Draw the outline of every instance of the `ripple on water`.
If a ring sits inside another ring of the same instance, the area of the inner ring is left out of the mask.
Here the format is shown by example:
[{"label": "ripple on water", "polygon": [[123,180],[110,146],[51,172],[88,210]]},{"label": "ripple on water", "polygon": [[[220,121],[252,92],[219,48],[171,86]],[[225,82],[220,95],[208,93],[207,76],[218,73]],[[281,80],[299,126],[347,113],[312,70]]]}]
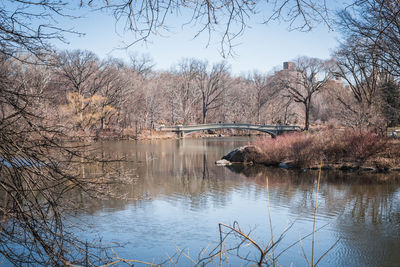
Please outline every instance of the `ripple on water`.
[{"label": "ripple on water", "polygon": [[[106,242],[114,241],[129,243],[126,247],[119,250],[120,256],[145,260],[158,259],[166,259],[166,253],[172,255],[176,250],[175,245],[182,249],[186,248],[197,257],[199,250],[218,241],[218,222],[232,225],[234,221],[238,221],[245,232],[253,230],[254,239],[266,245],[270,237],[268,216],[272,220],[274,235],[278,236],[290,222],[295,222],[283,239],[280,249],[299,240],[299,235],[304,236],[312,232],[316,185],[314,181],[293,172],[274,170],[270,171],[269,195],[270,213],[268,214],[265,174],[258,170],[248,172],[253,176],[213,166],[213,161],[219,157],[233,146],[232,140],[224,143],[223,139],[204,145],[203,139],[182,141],[168,141],[168,146],[158,151],[161,142],[123,149],[143,151],[137,154],[144,156],[146,151],[151,151],[158,160],[151,161],[148,165],[142,164],[139,168],[141,177],[132,189],[136,195],[147,191],[152,199],[120,203],[101,203],[103,209],[81,219],[91,222],[92,229],[97,229]],[[396,185],[371,185],[327,182],[321,184],[318,202],[317,228],[329,223],[316,233],[316,255],[320,256],[340,237],[339,243],[335,247],[317,266],[396,266],[400,260],[400,214],[400,187]],[[281,262],[282,266],[306,266],[301,247],[296,245],[286,253]],[[306,252],[310,256],[312,239],[308,238],[302,243]],[[163,151],[167,154],[174,156],[172,160],[159,156]],[[238,266],[244,262],[231,262],[231,266]]]}]

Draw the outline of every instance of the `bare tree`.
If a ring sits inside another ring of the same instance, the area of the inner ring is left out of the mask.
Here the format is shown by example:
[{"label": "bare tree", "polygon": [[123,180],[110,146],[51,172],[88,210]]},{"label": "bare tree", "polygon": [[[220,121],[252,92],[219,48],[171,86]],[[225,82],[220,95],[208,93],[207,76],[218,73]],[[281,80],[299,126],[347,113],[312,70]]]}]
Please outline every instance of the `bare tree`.
[{"label": "bare tree", "polygon": [[[128,83],[123,74],[124,74],[125,65],[121,62],[117,60],[113,59],[109,59],[104,62],[104,71],[98,74],[105,76],[101,79],[103,80],[103,84],[98,93],[106,99],[101,102],[101,106],[100,108],[104,110],[107,106],[118,108],[116,116],[121,112],[121,107],[120,103],[125,101],[128,96]],[[104,111],[100,117],[100,129],[104,128],[107,115]]]},{"label": "bare tree", "polygon": [[254,102],[253,95],[249,93],[252,89],[250,85],[244,77],[240,77],[236,78],[231,77],[230,86],[225,98],[224,103],[224,112],[225,122],[245,122],[249,123],[253,122],[254,116],[254,111],[250,108],[252,103]]},{"label": "bare tree", "polygon": [[63,142],[63,126],[45,112],[37,99],[46,100],[46,83],[37,84],[34,78],[26,70],[27,66],[18,61],[2,57],[0,63],[0,198],[2,204],[0,208],[1,219],[0,228],[0,252],[9,263],[16,265],[41,265],[64,266],[69,261],[83,262],[84,256],[81,252],[86,250],[84,244],[75,238],[63,222],[63,213],[75,203],[65,198],[65,194],[77,188],[88,189],[91,182],[85,179],[76,171],[81,161],[85,162],[90,159],[82,157],[79,147]]},{"label": "bare tree", "polygon": [[294,70],[284,70],[278,73],[281,85],[286,91],[286,95],[294,100],[294,101],[303,105],[304,109],[305,122],[304,129],[308,131],[310,120],[310,109],[312,105],[313,96],[319,93],[325,86],[332,76],[331,69],[332,62],[315,58],[301,57],[295,61],[296,66]]},{"label": "bare tree", "polygon": [[[226,2],[218,0],[214,1],[203,1],[187,2],[175,1],[157,0],[152,2],[144,1],[127,1],[107,2],[108,6],[102,7],[112,10],[117,21],[122,22],[125,31],[132,31],[135,35],[135,40],[124,45],[130,47],[138,41],[146,40],[155,34],[166,33],[174,26],[182,26],[188,25],[195,30],[194,36],[197,36],[204,32],[210,35],[220,33],[218,37],[220,41],[221,51],[224,56],[230,54],[235,40],[244,33],[246,29],[250,26],[251,20],[266,24],[274,20],[283,20],[288,23],[290,29],[309,30],[313,28],[315,24],[323,22],[330,26],[330,10],[325,0],[321,1],[307,0],[283,0],[261,1],[259,0]],[[174,25],[172,17],[176,17],[176,15],[182,16],[182,20],[178,25]],[[188,14],[188,17],[183,17],[181,14]]]},{"label": "bare tree", "polygon": [[139,74],[143,76],[147,76],[148,75],[152,72],[155,65],[152,58],[149,55],[145,54],[137,55],[139,54],[130,54],[129,59],[130,57],[130,65],[133,70]]},{"label": "bare tree", "polygon": [[[73,113],[79,116],[77,123],[78,128],[84,129],[90,126],[94,126],[99,122],[99,128],[103,130],[105,118],[111,113],[106,112],[107,108],[117,104],[121,97],[125,81],[119,76],[123,66],[121,62],[115,60],[111,60],[101,62],[92,52],[86,51],[76,50],[62,52],[58,57],[58,69],[57,73],[59,78],[59,82],[62,86],[70,102],[74,101]],[[96,116],[91,116],[89,121],[85,121],[84,114],[87,109],[93,109],[88,112]]]},{"label": "bare tree", "polygon": [[80,34],[73,30],[64,28],[58,27],[56,21],[60,19],[71,18],[76,18],[69,13],[71,7],[70,2],[54,0],[42,1],[4,0],[0,8],[0,19],[1,23],[0,30],[0,52],[5,55],[23,60],[29,60],[33,58],[22,58],[20,54],[29,53],[37,58],[46,60],[46,54],[52,51],[49,41],[56,39],[65,42],[64,33],[71,33]]},{"label": "bare tree", "polygon": [[[337,75],[343,79],[350,89],[352,94],[352,98],[345,98],[339,94],[337,98],[348,114],[348,118],[353,118],[353,125],[372,128],[382,131],[393,121],[393,116],[388,116],[388,110],[397,114],[396,110],[386,108],[396,104],[390,101],[396,98],[396,90],[386,90],[391,87],[395,89],[400,77],[400,65],[399,58],[400,38],[398,33],[400,28],[399,14],[400,10],[397,1],[377,0],[366,0],[357,2],[351,8],[341,11],[339,18],[339,26],[344,36],[344,40],[339,48],[335,53],[335,58],[337,62]],[[395,86],[386,87],[391,84]],[[389,92],[394,95],[389,96]]]},{"label": "bare tree", "polygon": [[261,74],[257,72],[253,72],[253,74],[247,79],[254,91],[255,103],[255,107],[257,118],[257,123],[261,123],[261,109],[268,103],[273,100],[275,96],[279,94],[280,90],[279,91],[280,87],[275,86],[275,82],[270,76]]},{"label": "bare tree", "polygon": [[210,72],[209,73],[207,69],[208,63],[203,61],[195,61],[196,75],[196,85],[201,94],[202,112],[202,122],[205,123],[207,122],[207,113],[211,110],[217,109],[223,105],[223,96],[224,92],[228,89],[228,77],[229,75],[228,68],[225,62],[214,64]]},{"label": "bare tree", "polygon": [[350,8],[345,9],[339,13],[339,23],[340,29],[344,35],[347,42],[343,45],[356,49],[364,55],[370,55],[367,59],[372,60],[374,65],[379,62],[380,70],[400,78],[400,63],[399,59],[400,53],[400,38],[399,34],[400,26],[400,9],[398,1],[384,0],[365,0],[363,1],[358,1]]},{"label": "bare tree", "polygon": [[165,110],[163,100],[164,95],[163,94],[165,84],[162,75],[156,75],[148,82],[145,88],[144,97],[144,121],[150,131],[151,136],[156,122],[159,122]]},{"label": "bare tree", "polygon": [[176,104],[180,114],[179,115],[182,120],[182,124],[188,124],[189,122],[193,122],[195,113],[199,105],[196,105],[196,102],[200,100],[200,95],[198,90],[196,90],[196,82],[198,62],[194,59],[184,59],[178,64],[177,69],[174,73],[176,78],[176,82],[173,86],[174,90],[174,95],[176,98],[177,103]]}]

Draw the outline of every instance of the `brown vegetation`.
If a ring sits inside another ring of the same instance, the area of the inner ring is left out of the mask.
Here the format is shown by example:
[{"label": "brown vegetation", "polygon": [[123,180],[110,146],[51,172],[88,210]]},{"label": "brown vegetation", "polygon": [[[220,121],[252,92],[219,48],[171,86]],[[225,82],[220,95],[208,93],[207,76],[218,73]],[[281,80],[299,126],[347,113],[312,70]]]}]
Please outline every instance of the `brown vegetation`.
[{"label": "brown vegetation", "polygon": [[307,133],[297,133],[280,136],[275,139],[261,139],[255,142],[255,145],[259,147],[263,152],[264,164],[269,165],[278,165],[283,162],[287,162],[289,166],[300,168],[312,168],[318,165],[322,161],[326,167],[348,169],[371,168],[381,170],[386,170],[396,168],[400,163],[397,159],[400,155],[400,143],[398,140],[385,138],[374,133],[363,131],[357,131],[349,129],[343,130],[336,130],[332,129],[318,132],[313,134]]}]

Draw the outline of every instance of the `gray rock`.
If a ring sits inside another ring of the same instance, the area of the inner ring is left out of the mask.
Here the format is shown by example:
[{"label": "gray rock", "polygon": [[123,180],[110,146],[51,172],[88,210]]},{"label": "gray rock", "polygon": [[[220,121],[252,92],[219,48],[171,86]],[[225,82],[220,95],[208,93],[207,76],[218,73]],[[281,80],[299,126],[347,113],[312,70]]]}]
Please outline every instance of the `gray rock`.
[{"label": "gray rock", "polygon": [[256,163],[261,162],[263,158],[263,154],[259,148],[254,146],[244,146],[237,148],[232,151],[223,157],[221,158],[227,160],[231,162],[244,162],[248,163],[251,162]]},{"label": "gray rock", "polygon": [[289,169],[293,167],[289,162],[282,162],[278,164],[279,168],[285,169]]}]

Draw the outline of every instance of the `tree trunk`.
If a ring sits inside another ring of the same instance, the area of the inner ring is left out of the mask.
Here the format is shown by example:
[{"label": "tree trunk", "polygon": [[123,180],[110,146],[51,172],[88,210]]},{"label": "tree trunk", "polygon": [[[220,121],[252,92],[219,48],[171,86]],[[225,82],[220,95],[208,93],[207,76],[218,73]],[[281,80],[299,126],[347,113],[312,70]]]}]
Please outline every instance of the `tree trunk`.
[{"label": "tree trunk", "polygon": [[207,123],[206,122],[207,108],[205,101],[205,97],[203,94],[203,124]]},{"label": "tree trunk", "polygon": [[305,104],[305,125],[304,130],[308,131],[309,129],[309,115],[310,107],[310,103],[308,100]]}]

